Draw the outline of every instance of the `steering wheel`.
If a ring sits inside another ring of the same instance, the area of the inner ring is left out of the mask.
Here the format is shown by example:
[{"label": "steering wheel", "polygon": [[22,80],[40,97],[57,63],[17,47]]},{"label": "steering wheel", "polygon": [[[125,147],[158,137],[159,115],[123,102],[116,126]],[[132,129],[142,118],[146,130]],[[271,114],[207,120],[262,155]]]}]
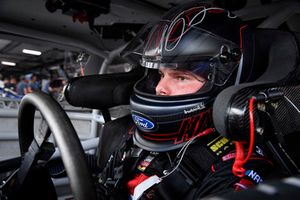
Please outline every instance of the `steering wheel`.
[{"label": "steering wheel", "polygon": [[[72,124],[69,118],[57,101],[47,94],[42,92],[34,92],[24,96],[21,102],[19,110],[18,127],[20,145],[21,155],[25,157],[19,171],[24,170],[27,174],[30,170],[27,163],[35,163],[33,156],[28,156],[28,154],[34,154],[33,152],[40,152],[47,143],[47,139],[52,131],[52,133],[60,151],[63,163],[70,181],[70,186],[75,198],[79,200],[87,199],[90,200],[96,200],[96,192],[91,174],[88,167],[80,141]],[[36,110],[39,110],[41,114],[47,123],[50,130],[43,133],[34,133],[34,116]],[[22,179],[22,175],[17,178]]]}]

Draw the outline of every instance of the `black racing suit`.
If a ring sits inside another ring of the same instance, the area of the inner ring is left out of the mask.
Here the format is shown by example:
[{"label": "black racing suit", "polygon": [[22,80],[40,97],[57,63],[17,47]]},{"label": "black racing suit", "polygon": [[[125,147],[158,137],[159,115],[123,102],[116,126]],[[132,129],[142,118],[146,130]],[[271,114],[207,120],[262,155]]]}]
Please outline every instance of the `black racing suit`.
[{"label": "black racing suit", "polygon": [[100,183],[98,188],[102,199],[129,199],[134,190],[134,186],[139,184],[148,177],[155,175],[161,178],[161,182],[152,186],[144,192],[140,199],[196,199],[210,195],[221,194],[226,192],[250,187],[263,181],[273,169],[272,163],[266,157],[260,147],[256,146],[249,160],[245,165],[246,172],[243,178],[235,177],[232,172],[232,167],[235,157],[235,149],[232,142],[216,133],[211,134],[200,138],[188,146],[185,151],[176,150],[161,153],[145,151],[135,146],[132,140],[132,135],[128,135],[127,139],[117,151],[112,155],[103,171],[98,177]]}]

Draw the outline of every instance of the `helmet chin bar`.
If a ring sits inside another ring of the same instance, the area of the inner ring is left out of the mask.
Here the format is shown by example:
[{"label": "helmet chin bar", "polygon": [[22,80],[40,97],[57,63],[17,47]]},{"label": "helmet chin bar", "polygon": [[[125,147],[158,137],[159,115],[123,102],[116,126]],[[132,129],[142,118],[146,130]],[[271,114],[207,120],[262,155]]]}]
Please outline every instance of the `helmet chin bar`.
[{"label": "helmet chin bar", "polygon": [[154,142],[148,141],[150,140],[145,140],[141,134],[140,135],[139,130],[136,129],[134,134],[133,137],[134,144],[143,149],[148,151],[163,152],[169,151],[173,150],[178,149],[184,145],[184,143],[177,144],[173,145],[163,145],[159,143],[152,141]]},{"label": "helmet chin bar", "polygon": [[195,94],[167,97],[160,97],[153,95],[133,94],[130,100],[132,111],[132,118],[138,128],[134,134],[134,140],[137,145],[142,148],[151,151],[155,151],[159,152],[177,149],[183,146],[187,142],[195,136],[208,128],[212,127],[211,114],[211,110],[213,98],[211,98],[205,94],[205,97],[200,95],[193,95]]}]

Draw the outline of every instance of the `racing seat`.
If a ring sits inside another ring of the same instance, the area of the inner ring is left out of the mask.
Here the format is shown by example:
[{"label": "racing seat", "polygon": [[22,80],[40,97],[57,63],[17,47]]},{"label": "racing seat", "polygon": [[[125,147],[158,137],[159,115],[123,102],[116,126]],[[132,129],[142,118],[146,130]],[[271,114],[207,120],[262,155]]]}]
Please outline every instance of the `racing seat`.
[{"label": "racing seat", "polygon": [[229,87],[221,92],[217,97],[213,106],[213,121],[218,132],[224,136],[234,141],[241,142],[251,140],[251,137],[262,138],[263,142],[267,145],[272,157],[281,167],[282,176],[289,176],[299,174],[300,164],[300,154],[297,146],[300,139],[300,88],[299,43],[297,39],[298,36],[294,34],[277,30],[269,30],[257,29],[247,41],[253,43],[252,45],[245,44],[244,53],[245,57],[240,79],[241,84]]}]

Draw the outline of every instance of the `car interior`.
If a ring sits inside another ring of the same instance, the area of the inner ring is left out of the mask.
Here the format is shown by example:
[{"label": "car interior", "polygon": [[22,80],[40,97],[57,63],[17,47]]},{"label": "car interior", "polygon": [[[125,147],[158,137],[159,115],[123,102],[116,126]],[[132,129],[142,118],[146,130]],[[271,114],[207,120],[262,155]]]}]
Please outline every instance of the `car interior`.
[{"label": "car interior", "polygon": [[[119,48],[113,48],[105,57],[99,74],[93,74],[87,69],[85,76],[70,77],[63,91],[63,98],[70,106],[91,111],[95,121],[102,121],[95,137],[83,141],[79,138],[73,123],[64,108],[57,100],[42,92],[31,93],[23,97],[18,110],[18,133],[20,152],[19,156],[0,161],[0,177],[2,181],[0,185],[0,199],[7,197],[14,199],[26,198],[35,199],[98,199],[95,174],[102,170],[115,148],[126,139],[126,135],[130,129],[134,125],[128,108],[129,100],[134,84],[145,74],[135,62],[136,55],[131,55],[123,45]],[[213,106],[213,122],[218,132],[223,136],[239,144],[257,137],[261,138],[267,145],[269,154],[275,162],[278,175],[267,180],[254,189],[218,196],[209,197],[204,199],[297,199],[300,195],[299,191],[300,183],[299,169],[300,165],[300,154],[297,147],[300,139],[300,41],[300,28],[299,23],[290,23],[291,27],[295,26],[296,30],[288,30],[282,23],[284,14],[279,12],[271,17],[263,17],[256,29],[245,29],[242,39],[244,57],[238,72],[239,79],[236,84],[223,90],[217,97]],[[122,59],[135,64],[128,71],[125,67],[116,72],[104,73],[115,58],[117,63]],[[54,13],[58,9],[67,9],[57,1],[47,1],[47,9]],[[252,6],[236,11],[253,23],[258,23],[247,14],[253,12]],[[91,15],[98,17],[107,11],[105,5],[95,10],[89,10]],[[82,15],[74,15],[76,20],[88,20]],[[137,35],[143,36],[142,32],[148,29],[144,27]],[[299,6],[299,1],[286,7]],[[295,9],[295,15],[299,16],[300,9]],[[120,110],[116,116],[113,112],[115,108]],[[93,26],[95,22],[91,19],[88,26]],[[37,114],[41,116],[39,122],[35,120]],[[246,161],[245,154],[240,161]],[[95,47],[89,46],[91,51]]]}]

